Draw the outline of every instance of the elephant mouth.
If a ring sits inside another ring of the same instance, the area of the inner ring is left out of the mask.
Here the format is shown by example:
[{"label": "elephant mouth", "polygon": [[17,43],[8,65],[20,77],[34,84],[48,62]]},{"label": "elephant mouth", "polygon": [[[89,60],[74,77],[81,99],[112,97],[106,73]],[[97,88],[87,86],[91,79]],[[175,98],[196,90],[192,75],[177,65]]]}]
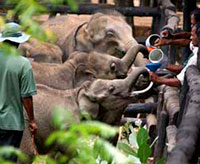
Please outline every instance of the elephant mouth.
[{"label": "elephant mouth", "polygon": [[115,56],[119,58],[123,58],[125,56],[126,52],[126,51],[123,50],[118,48],[115,48]]},{"label": "elephant mouth", "polygon": [[132,88],[130,92],[130,97],[136,97],[142,94],[144,94],[149,91],[152,88],[153,84],[154,83],[149,80],[149,73],[147,72],[143,72],[145,73],[140,74],[137,78],[135,82],[131,88]]},{"label": "elephant mouth", "polygon": [[137,90],[141,90],[146,88],[146,86],[147,88],[150,83],[149,78],[149,76],[145,74],[141,74],[141,76],[140,74],[136,81],[134,85],[136,89]]},{"label": "elephant mouth", "polygon": [[138,90],[135,91],[135,90],[131,92],[130,97],[137,97],[148,92],[152,87],[154,83],[152,82],[150,82],[148,86],[144,89]]}]

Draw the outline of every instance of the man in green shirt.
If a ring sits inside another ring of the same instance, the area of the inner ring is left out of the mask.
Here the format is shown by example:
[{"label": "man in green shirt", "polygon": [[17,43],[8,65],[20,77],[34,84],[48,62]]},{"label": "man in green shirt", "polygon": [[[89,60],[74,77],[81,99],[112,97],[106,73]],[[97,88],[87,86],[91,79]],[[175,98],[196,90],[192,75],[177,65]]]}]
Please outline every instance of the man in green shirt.
[{"label": "man in green shirt", "polygon": [[[35,83],[32,71],[32,67],[28,59],[22,56],[12,56],[12,54],[6,54],[0,49],[0,146],[8,145],[13,146],[19,148],[23,133],[24,128],[24,124],[23,105],[27,113],[30,125],[30,130],[33,136],[37,130],[37,126],[34,120],[32,95],[36,94],[36,90]],[[19,44],[25,42],[29,39],[29,35],[26,34],[20,31],[20,26],[15,23],[7,23],[4,28],[0,34],[0,42],[4,42],[17,48]],[[8,159],[14,162],[17,160],[16,156],[12,156]]]}]

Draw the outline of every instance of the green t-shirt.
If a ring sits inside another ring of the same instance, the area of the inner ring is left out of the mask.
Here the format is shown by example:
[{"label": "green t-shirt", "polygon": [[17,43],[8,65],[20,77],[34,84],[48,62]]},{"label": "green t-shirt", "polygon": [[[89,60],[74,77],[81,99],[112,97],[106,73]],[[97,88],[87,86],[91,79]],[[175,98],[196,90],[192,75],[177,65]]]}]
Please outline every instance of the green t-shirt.
[{"label": "green t-shirt", "polygon": [[23,105],[21,101],[21,98],[27,97],[36,94],[36,90],[35,83],[32,71],[32,67],[28,59],[24,57],[20,56],[10,56],[5,55],[4,56],[2,52],[0,52],[0,129],[9,130],[17,130],[21,131],[24,130],[24,122],[23,109]]}]

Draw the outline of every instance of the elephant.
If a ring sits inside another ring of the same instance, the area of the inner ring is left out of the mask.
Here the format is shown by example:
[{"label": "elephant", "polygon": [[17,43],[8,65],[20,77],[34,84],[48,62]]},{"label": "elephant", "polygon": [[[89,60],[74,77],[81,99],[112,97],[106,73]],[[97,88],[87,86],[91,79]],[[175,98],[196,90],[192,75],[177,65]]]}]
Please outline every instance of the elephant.
[{"label": "elephant", "polygon": [[62,63],[62,59],[63,53],[59,46],[57,46],[57,45],[45,42],[39,42],[38,40],[31,38],[29,42],[27,42],[23,43],[23,47],[26,47],[22,49],[20,44],[19,49],[20,50],[22,54],[26,54],[25,56],[32,59],[37,62],[41,61],[45,63]]},{"label": "elephant", "polygon": [[[105,79],[96,79],[92,81],[86,81],[79,87],[74,89],[66,90],[57,90],[49,87],[42,84],[37,84],[38,94],[33,97],[34,111],[35,120],[38,126],[38,129],[36,135],[36,144],[40,154],[47,153],[50,149],[44,145],[46,138],[55,130],[55,126],[51,123],[51,117],[55,106],[58,105],[63,108],[71,111],[73,117],[78,123],[80,120],[80,111],[84,111],[90,114],[93,119],[112,125],[119,125],[121,117],[123,113],[124,108],[130,103],[134,103],[138,101],[147,91],[152,82],[151,82],[149,86],[149,81],[143,85],[144,89],[140,90],[136,84],[143,79],[149,79],[149,74],[147,70],[143,67],[134,67],[130,74],[124,79],[115,79],[111,80]],[[34,151],[28,126],[27,123],[25,129],[20,147],[21,151],[27,154],[31,157],[33,157]]]},{"label": "elephant", "polygon": [[[82,17],[74,15],[62,15],[48,20],[41,25],[42,29],[47,29],[53,32],[57,38],[55,44],[60,48],[63,53],[62,60],[63,62],[67,60],[70,55],[73,51],[78,51],[89,52],[93,50],[97,51],[101,53],[106,53],[119,58],[122,58],[128,49],[133,46],[138,44],[132,35],[132,29],[125,20],[125,18],[118,12],[114,10],[103,10],[105,11],[95,13],[90,17]],[[145,61],[141,53],[137,57],[135,61],[135,66],[145,66]],[[32,43],[27,43],[25,44],[21,44],[19,47],[23,52],[27,52],[27,45]],[[45,49],[45,51],[41,51],[41,55],[44,53],[48,53],[48,50]],[[35,56],[32,49],[32,56]],[[24,56],[28,56],[25,53]]]},{"label": "elephant", "polygon": [[90,53],[80,52],[76,51],[72,53],[70,58],[62,64],[52,64],[32,62],[32,66],[34,75],[37,83],[46,85],[56,89],[61,89],[63,90],[68,89],[75,88],[81,85],[84,81],[88,80],[92,80],[93,78],[108,79],[125,78],[130,67],[137,56],[138,52],[142,52],[148,56],[147,48],[142,45],[138,45],[129,49],[124,57],[121,59],[103,53],[99,53],[95,51],[91,51]]}]

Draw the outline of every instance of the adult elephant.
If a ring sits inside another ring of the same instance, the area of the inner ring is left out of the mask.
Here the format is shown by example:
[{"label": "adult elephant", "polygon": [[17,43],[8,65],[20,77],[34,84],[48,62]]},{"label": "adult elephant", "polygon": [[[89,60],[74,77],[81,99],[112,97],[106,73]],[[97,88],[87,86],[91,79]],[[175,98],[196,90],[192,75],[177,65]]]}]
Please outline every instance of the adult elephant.
[{"label": "adult elephant", "polygon": [[[63,51],[62,59],[63,63],[68,58],[73,51],[81,51],[88,52],[92,50],[97,51],[101,53],[105,53],[121,58],[123,57],[125,53],[130,47],[138,44],[136,40],[132,37],[132,30],[125,20],[125,18],[118,12],[114,10],[106,10],[102,12],[98,12],[90,17],[82,17],[74,15],[60,16],[51,19],[45,22],[41,26],[45,29],[49,29],[55,34],[57,38],[55,44]],[[32,44],[31,42],[20,45],[20,49],[22,49],[25,56],[27,52],[31,53],[33,57],[35,52],[35,48],[27,45]],[[137,56],[135,63],[136,66],[144,66],[145,62],[141,54]],[[44,51],[40,51],[40,55],[48,54],[52,53],[50,49],[48,53],[46,49]]]},{"label": "adult elephant", "polygon": [[[144,68],[140,68],[134,67],[130,74],[124,79],[116,79],[112,80],[98,79],[91,81],[84,82],[83,85],[78,88],[70,90],[59,90],[53,89],[41,84],[37,86],[38,90],[38,94],[34,98],[34,112],[35,118],[38,128],[36,135],[36,143],[40,154],[47,153],[51,150],[44,145],[46,139],[50,134],[55,129],[51,121],[51,117],[55,106],[58,105],[65,109],[70,110],[74,118],[79,121],[80,111],[85,111],[89,113],[92,117],[94,119],[113,125],[119,125],[122,114],[124,109],[129,103],[133,103],[138,101],[140,96],[142,96],[147,90],[149,84],[147,83],[144,84],[144,88],[147,88],[142,90],[138,88],[137,84],[142,82],[144,78],[149,79],[148,71]],[[28,126],[27,124],[23,137],[20,149],[25,153],[33,157],[34,151]]]}]

